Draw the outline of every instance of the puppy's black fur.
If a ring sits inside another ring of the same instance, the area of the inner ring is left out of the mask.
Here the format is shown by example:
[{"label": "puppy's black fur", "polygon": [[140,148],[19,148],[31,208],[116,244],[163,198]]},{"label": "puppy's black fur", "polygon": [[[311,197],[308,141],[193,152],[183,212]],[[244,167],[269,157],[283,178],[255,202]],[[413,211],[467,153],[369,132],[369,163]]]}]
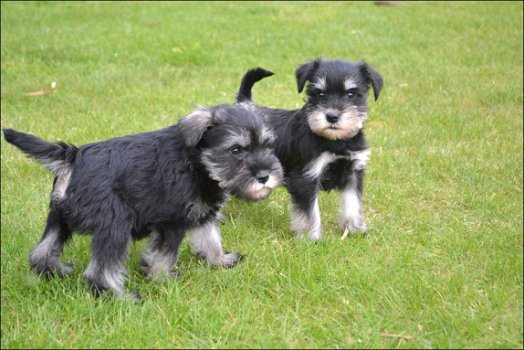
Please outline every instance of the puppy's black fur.
[{"label": "puppy's black fur", "polygon": [[260,117],[246,104],[200,109],[181,119],[178,124],[161,130],[107,140],[78,147],[61,142],[49,143],[34,136],[9,129],[4,129],[5,139],[42,164],[55,175],[47,224],[42,239],[30,256],[30,265],[37,273],[64,275],[71,272],[71,266],[61,264],[60,257],[63,247],[74,231],[93,234],[90,264],[84,275],[96,293],[111,290],[120,296],[129,296],[124,290],[125,262],[131,240],[151,236],[150,244],[142,256],[141,269],[146,276],[153,277],[164,273],[176,275],[173,269],[178,258],[179,246],[186,232],[195,254],[204,258],[211,264],[229,267],[234,266],[242,256],[237,253],[223,253],[217,221],[220,209],[230,194],[250,200],[266,197],[282,180],[282,170],[270,147],[274,137],[267,131]]},{"label": "puppy's black fur", "polygon": [[[302,92],[306,85],[307,99],[303,108],[296,110],[273,109],[261,106],[257,106],[266,117],[275,134],[275,152],[283,167],[285,175],[284,182],[292,198],[293,206],[292,228],[299,236],[306,232],[312,241],[321,237],[320,217],[317,200],[319,190],[336,189],[342,191],[342,200],[340,222],[342,230],[366,232],[362,206],[362,195],[364,171],[369,155],[369,147],[364,135],[363,126],[367,116],[367,102],[368,90],[371,85],[376,100],[384,83],[380,74],[363,62],[349,62],[341,60],[326,60],[316,59],[298,67],[295,72],[298,92]],[[258,81],[273,73],[257,67],[247,72],[243,78],[237,97],[238,102],[250,100],[252,86]]]},{"label": "puppy's black fur", "polygon": [[241,81],[241,85],[237,94],[237,102],[252,102],[252,93],[251,91],[255,83],[267,77],[274,75],[274,73],[259,67],[250,70],[245,74]]}]

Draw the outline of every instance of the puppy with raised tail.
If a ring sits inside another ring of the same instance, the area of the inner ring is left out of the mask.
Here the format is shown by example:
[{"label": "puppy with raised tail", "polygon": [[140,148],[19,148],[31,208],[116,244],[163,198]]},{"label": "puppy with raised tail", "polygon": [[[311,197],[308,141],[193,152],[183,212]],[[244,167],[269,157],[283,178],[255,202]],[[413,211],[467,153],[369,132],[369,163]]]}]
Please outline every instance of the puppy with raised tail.
[{"label": "puppy with raised tail", "polygon": [[30,267],[39,274],[64,276],[72,271],[72,266],[61,262],[60,258],[64,245],[71,237],[73,231],[92,234],[91,260],[84,274],[95,295],[108,290],[119,296],[140,299],[138,294],[124,291],[125,263],[132,240],[150,236],[150,243],[143,255],[140,268],[147,277],[162,275],[176,276],[175,265],[179,255],[179,246],[186,233],[194,253],[212,265],[232,267],[241,259],[240,253],[227,253],[223,252],[217,216],[229,196],[234,195],[247,200],[257,200],[268,196],[273,189],[281,184],[282,168],[272,149],[273,136],[264,125],[262,119],[248,103],[199,109],[182,119],[175,125],[161,130],[113,139],[77,147],[62,142],[50,143],[33,136],[10,129],[4,129],[5,139],[39,162],[54,174],[49,213],[42,239],[30,255]]},{"label": "puppy with raised tail", "polygon": [[[317,59],[299,66],[295,72],[299,94],[306,87],[307,101],[301,109],[293,110],[275,109],[262,106],[256,106],[265,116],[275,135],[275,152],[284,169],[284,183],[290,193],[292,202],[292,230],[299,236],[306,234],[310,240],[318,240],[321,236],[321,225],[318,198],[318,191],[336,189],[341,192],[340,227],[344,233],[343,238],[350,232],[367,232],[367,227],[364,219],[362,196],[364,172],[370,153],[370,149],[365,138],[363,129],[367,116],[367,98],[370,85],[377,100],[384,81],[380,74],[364,62],[350,62],[342,60],[327,60]],[[273,73],[261,68],[249,70],[243,77],[237,96],[237,102],[251,101],[251,90],[255,83]]]}]

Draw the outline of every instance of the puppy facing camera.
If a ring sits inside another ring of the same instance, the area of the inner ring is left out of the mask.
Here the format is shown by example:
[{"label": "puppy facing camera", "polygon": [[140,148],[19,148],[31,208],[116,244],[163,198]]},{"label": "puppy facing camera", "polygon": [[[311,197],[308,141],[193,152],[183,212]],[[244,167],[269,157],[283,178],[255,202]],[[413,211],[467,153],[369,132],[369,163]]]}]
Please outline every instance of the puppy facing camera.
[{"label": "puppy facing camera", "polygon": [[[367,106],[368,92],[371,86],[376,101],[383,86],[383,80],[380,74],[364,62],[350,62],[342,60],[327,60],[317,59],[301,65],[297,68],[295,74],[298,92],[306,91],[307,99],[305,105],[300,109],[295,110],[275,109],[257,105],[258,110],[265,116],[275,135],[275,152],[284,169],[284,183],[291,196],[292,204],[291,229],[299,236],[307,235],[311,240],[318,240],[321,236],[321,227],[318,194],[321,190],[328,191],[334,189],[341,191],[340,225],[344,239],[349,232],[366,232],[367,228],[363,213],[362,196],[364,172],[370,153],[370,149],[365,138],[363,129],[367,116]],[[242,79],[237,96],[237,102],[251,102],[251,90],[255,83],[274,74],[262,68],[256,68],[248,71]]]},{"label": "puppy facing camera", "polygon": [[383,81],[380,75],[365,63],[353,63],[340,60],[328,61],[316,60],[299,66],[296,71],[297,87],[299,94],[304,89],[304,85],[309,82],[306,91],[308,102],[306,106],[307,121],[312,132],[328,140],[334,141],[339,140],[348,140],[354,137],[362,129],[367,117],[367,101],[369,86],[371,85],[376,100],[383,85]]},{"label": "puppy facing camera", "polygon": [[282,167],[272,150],[273,134],[264,124],[262,119],[250,104],[237,104],[198,109],[179,121],[176,125],[160,130],[98,142],[77,147],[62,142],[50,143],[28,134],[4,128],[5,139],[39,162],[54,174],[49,213],[42,239],[30,255],[30,267],[41,275],[66,275],[72,271],[72,266],[61,262],[60,257],[65,243],[71,238],[73,231],[92,234],[91,259],[84,275],[95,294],[110,290],[118,296],[140,300],[139,294],[125,292],[125,263],[132,240],[149,236],[150,242],[143,255],[139,270],[148,277],[163,275],[176,276],[175,265],[179,256],[179,246],[186,233],[193,253],[213,266],[233,267],[243,257],[238,253],[223,252],[218,221],[222,207],[230,195],[249,200],[257,200],[267,197],[273,189],[281,184],[283,175]]}]

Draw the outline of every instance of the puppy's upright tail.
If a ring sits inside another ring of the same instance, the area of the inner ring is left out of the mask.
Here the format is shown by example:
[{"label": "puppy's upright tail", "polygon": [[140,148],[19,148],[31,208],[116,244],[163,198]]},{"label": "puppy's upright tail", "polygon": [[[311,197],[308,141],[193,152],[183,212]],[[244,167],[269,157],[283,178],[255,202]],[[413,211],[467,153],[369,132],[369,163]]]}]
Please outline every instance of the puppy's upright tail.
[{"label": "puppy's upright tail", "polygon": [[245,72],[247,73],[243,76],[239,90],[237,94],[237,102],[251,101],[252,97],[252,93],[251,91],[255,83],[265,78],[273,75],[274,73],[270,71],[264,69],[260,67],[258,67]]},{"label": "puppy's upright tail", "polygon": [[50,143],[34,136],[11,129],[3,129],[5,140],[19,148],[23,152],[43,165],[47,169],[56,174],[60,170],[73,161],[78,149],[74,145],[69,145],[63,142]]}]

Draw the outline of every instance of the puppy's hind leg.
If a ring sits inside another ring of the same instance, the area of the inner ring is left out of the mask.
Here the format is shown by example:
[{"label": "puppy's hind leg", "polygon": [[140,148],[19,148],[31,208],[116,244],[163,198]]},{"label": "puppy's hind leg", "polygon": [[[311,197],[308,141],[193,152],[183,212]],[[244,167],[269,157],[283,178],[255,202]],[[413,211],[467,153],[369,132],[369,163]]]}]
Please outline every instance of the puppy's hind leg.
[{"label": "puppy's hind leg", "polygon": [[61,263],[60,258],[64,245],[71,237],[71,231],[65,222],[61,211],[55,204],[51,203],[46,226],[41,240],[31,253],[29,259],[31,268],[40,275],[47,276],[55,275],[64,276],[72,272],[72,265],[68,264],[65,265]]},{"label": "puppy's hind leg", "polygon": [[209,222],[188,231],[188,238],[191,249],[196,256],[206,260],[211,265],[227,267],[228,268],[233,267],[242,259],[242,255],[239,253],[224,253],[222,248],[220,231],[216,222]]},{"label": "puppy's hind leg", "polygon": [[104,218],[103,222],[107,222],[107,225],[103,225],[93,232],[93,237],[91,251],[91,260],[84,274],[85,277],[95,296],[99,296],[100,294],[109,290],[118,296],[125,298],[129,297],[139,302],[142,298],[136,293],[126,293],[124,287],[126,269],[125,264],[131,242],[131,231],[133,227],[133,223],[131,214],[126,213],[116,205],[106,211],[111,214]]},{"label": "puppy's hind leg", "polygon": [[160,230],[155,230],[151,233],[149,245],[144,252],[142,258],[140,265],[140,269],[143,274],[150,278],[159,277],[165,275],[173,277],[177,277],[178,273],[173,270],[179,257],[179,247],[184,235],[183,230],[170,228],[164,228]]}]

